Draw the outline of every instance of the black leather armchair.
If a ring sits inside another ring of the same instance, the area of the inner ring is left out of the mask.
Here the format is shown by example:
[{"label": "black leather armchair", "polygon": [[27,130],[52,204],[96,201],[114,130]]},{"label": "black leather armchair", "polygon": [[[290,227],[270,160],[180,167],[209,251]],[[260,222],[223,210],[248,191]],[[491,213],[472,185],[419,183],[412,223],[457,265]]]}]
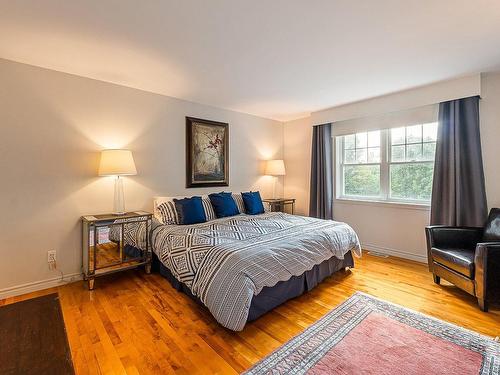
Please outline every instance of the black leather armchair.
[{"label": "black leather armchair", "polygon": [[429,271],[433,273],[434,282],[439,284],[441,277],[476,297],[481,311],[488,311],[488,302],[500,299],[500,208],[494,208],[490,212],[485,228],[466,227],[432,226],[426,227]]}]

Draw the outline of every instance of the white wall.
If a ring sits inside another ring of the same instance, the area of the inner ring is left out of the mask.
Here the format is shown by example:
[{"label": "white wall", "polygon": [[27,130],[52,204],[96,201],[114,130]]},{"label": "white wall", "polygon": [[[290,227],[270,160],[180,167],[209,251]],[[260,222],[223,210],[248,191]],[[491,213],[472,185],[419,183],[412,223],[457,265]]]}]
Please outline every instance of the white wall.
[{"label": "white wall", "polygon": [[342,221],[350,224],[357,232],[364,249],[379,252],[422,262],[426,262],[426,250],[424,228],[429,222],[430,211],[426,208],[406,208],[402,206],[380,203],[358,203],[342,201],[336,201],[334,205],[334,220]]},{"label": "white wall", "polygon": [[[298,205],[303,207],[307,205],[309,200],[309,190],[304,188],[309,186],[309,172],[304,168],[310,168],[310,152],[311,126],[323,123],[341,121],[371,116],[418,107],[455,98],[481,94],[482,98],[480,110],[483,153],[488,201],[490,207],[500,206],[500,179],[498,155],[500,135],[500,73],[490,73],[461,78],[414,89],[329,109],[311,114],[310,119],[301,119],[300,123],[294,122],[285,123],[285,161],[287,165],[294,164],[294,168],[287,170],[285,192],[294,192],[287,186],[290,179],[294,185],[303,187],[296,196],[299,200]],[[364,248],[426,262],[426,252],[424,228],[429,223],[430,209],[419,207],[406,207],[402,205],[335,201],[334,208],[335,219],[349,223],[358,233]],[[289,159],[291,146],[296,150]],[[352,121],[353,127],[361,122]],[[299,157],[304,158],[301,162],[297,163]],[[343,127],[350,122],[344,121]]]},{"label": "white wall", "polygon": [[482,74],[481,87],[480,115],[481,127],[481,140],[482,146],[485,177],[486,191],[489,207],[500,207],[500,72]]},{"label": "white wall", "polygon": [[480,73],[451,80],[444,81],[407,90],[366,100],[335,107],[312,113],[312,125],[341,121],[405,110],[424,106],[468,96],[479,95],[481,91],[481,78]]},{"label": "white wall", "polygon": [[307,117],[286,123],[284,130],[284,141],[286,145],[284,152],[284,157],[286,165],[286,170],[284,194],[287,198],[296,198],[295,213],[301,215],[308,215],[309,209],[310,162],[312,139],[311,117]]},{"label": "white wall", "polygon": [[[260,189],[265,197],[272,193],[272,179],[261,175],[262,159],[283,158],[283,125],[279,122],[192,103],[146,92],[8,61],[0,59],[0,160],[1,182],[0,209],[2,213],[0,227],[0,297],[28,290],[35,284],[58,277],[58,272],[47,270],[47,250],[57,249],[58,265],[66,275],[80,274],[81,265],[81,215],[112,211],[113,189],[113,178],[97,177],[99,151],[104,148],[129,148],[133,151],[139,175],[124,179],[127,209],[152,209],[152,197],[158,195],[192,195],[224,188],[198,189],[185,189],[185,115],[226,122],[230,123],[230,186],[223,189],[235,191]],[[28,284],[25,289],[14,289],[23,284]]]}]

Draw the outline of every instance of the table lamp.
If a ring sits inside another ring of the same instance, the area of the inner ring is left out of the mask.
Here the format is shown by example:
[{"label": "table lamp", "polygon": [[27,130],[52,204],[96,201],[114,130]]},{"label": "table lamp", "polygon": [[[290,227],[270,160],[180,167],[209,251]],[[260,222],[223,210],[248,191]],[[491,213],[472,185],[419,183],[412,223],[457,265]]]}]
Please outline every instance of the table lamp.
[{"label": "table lamp", "polygon": [[282,176],[286,174],[285,169],[284,161],[279,159],[277,160],[269,160],[266,162],[265,171],[264,175],[269,175],[274,177],[273,190],[273,199],[277,198],[276,197],[276,184],[278,176]]},{"label": "table lamp", "polygon": [[123,180],[119,177],[129,175],[137,175],[137,172],[131,150],[111,149],[109,150],[102,150],[98,174],[100,176],[115,176],[114,197],[114,214],[119,215],[125,214],[125,207],[123,185]]}]

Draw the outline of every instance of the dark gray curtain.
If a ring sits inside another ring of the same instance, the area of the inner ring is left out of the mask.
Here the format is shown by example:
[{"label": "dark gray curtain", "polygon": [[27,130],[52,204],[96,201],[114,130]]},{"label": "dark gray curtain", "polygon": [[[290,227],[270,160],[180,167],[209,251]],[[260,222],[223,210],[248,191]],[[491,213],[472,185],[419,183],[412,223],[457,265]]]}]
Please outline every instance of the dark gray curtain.
[{"label": "dark gray curtain", "polygon": [[333,161],[333,154],[331,128],[331,124],[313,126],[312,150],[311,167],[310,196],[310,201],[309,216],[325,219],[333,219],[332,209],[333,197],[333,173],[332,169]]},{"label": "dark gray curtain", "polygon": [[472,226],[483,226],[487,216],[487,209],[479,124],[479,96],[466,98],[440,103],[439,108],[439,123],[432,194],[431,213],[431,225]]}]

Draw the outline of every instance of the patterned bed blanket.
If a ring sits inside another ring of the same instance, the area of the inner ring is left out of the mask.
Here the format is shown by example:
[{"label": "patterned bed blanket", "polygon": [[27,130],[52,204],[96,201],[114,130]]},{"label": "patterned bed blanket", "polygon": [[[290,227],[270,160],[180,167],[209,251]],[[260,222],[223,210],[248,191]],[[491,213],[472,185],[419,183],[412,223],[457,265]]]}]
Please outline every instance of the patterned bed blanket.
[{"label": "patterned bed blanket", "polygon": [[219,219],[200,224],[183,226],[171,225],[158,225],[152,229],[152,241],[153,249],[161,261],[173,274],[178,280],[186,284],[191,290],[208,308],[219,323],[229,329],[236,331],[242,330],[246,322],[252,298],[265,287],[271,287],[280,281],[285,281],[301,274],[333,256],[342,259],[349,250],[361,257],[361,249],[357,235],[351,227],[344,223],[274,212],[254,216],[242,215]]}]

